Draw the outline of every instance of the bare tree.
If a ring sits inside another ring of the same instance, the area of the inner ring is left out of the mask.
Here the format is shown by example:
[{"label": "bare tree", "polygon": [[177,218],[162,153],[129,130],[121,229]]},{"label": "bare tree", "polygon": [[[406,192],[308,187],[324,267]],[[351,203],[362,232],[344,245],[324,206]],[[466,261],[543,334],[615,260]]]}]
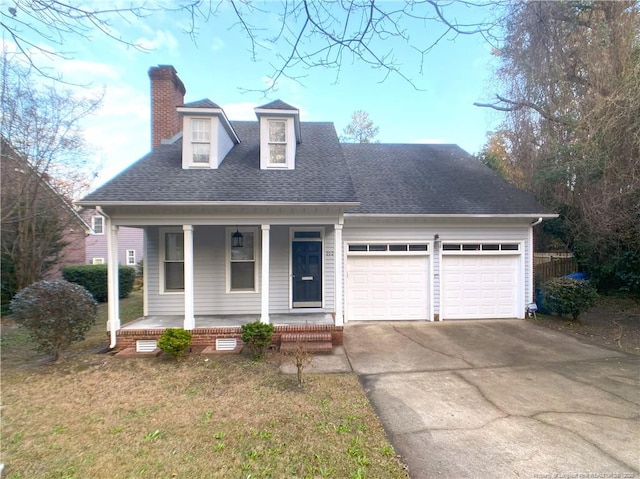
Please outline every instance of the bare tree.
[{"label": "bare tree", "polygon": [[368,112],[361,110],[357,110],[352,113],[351,121],[343,130],[343,134],[340,138],[341,141],[349,143],[372,143],[375,137],[378,135],[379,127],[375,126],[372,120],[370,120]]},{"label": "bare tree", "polygon": [[416,53],[419,73],[423,73],[424,57],[440,42],[453,39],[459,35],[480,35],[493,42],[499,13],[507,0],[448,1],[416,0],[409,2],[377,2],[373,0],[358,0],[347,2],[339,0],[285,0],[266,4],[250,0],[186,0],[163,3],[134,2],[125,7],[98,8],[62,0],[29,0],[17,2],[12,6],[0,11],[0,24],[7,37],[31,65],[47,76],[53,72],[43,70],[35,53],[53,57],[69,58],[73,54],[64,50],[65,43],[72,37],[88,38],[96,31],[116,41],[138,49],[143,48],[134,41],[120,35],[115,27],[120,22],[131,23],[160,12],[168,12],[186,22],[185,32],[195,40],[199,31],[208,28],[237,28],[245,34],[250,58],[254,61],[270,52],[277,52],[269,74],[272,89],[280,77],[301,79],[300,68],[334,68],[338,76],[343,64],[358,61],[382,72],[382,80],[390,75],[398,75],[413,84],[411,77],[394,55],[394,49],[401,47]]},{"label": "bare tree", "polygon": [[87,185],[91,172],[79,122],[99,106],[100,98],[80,98],[70,91],[60,91],[53,88],[39,88],[34,84],[31,71],[25,70],[10,62],[5,55],[1,59],[0,103],[2,112],[1,134],[1,237],[3,302],[17,291],[46,276],[54,264],[58,262],[71,237],[82,233],[82,222],[70,205],[70,201],[83,185]]},{"label": "bare tree", "polygon": [[601,284],[629,287],[629,278],[635,278],[635,288],[640,292],[640,56],[640,7],[637,1],[553,2],[532,1],[512,4],[507,17],[505,42],[497,52],[500,63],[498,74],[504,86],[495,101],[478,105],[506,112],[503,128],[520,184],[538,195],[539,199],[562,213],[562,227],[555,228],[588,268],[602,279]]}]

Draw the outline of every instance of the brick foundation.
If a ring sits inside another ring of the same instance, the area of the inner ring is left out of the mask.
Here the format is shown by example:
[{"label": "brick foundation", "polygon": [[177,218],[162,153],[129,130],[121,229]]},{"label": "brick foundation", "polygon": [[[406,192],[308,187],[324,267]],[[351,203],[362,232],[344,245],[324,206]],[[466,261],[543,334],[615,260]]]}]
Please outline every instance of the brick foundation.
[{"label": "brick foundation", "polygon": [[[208,347],[215,347],[217,338],[235,338],[240,340],[242,334],[241,327],[237,326],[229,327],[196,328],[192,330],[192,342],[191,346],[194,351],[201,351]],[[273,347],[279,348],[282,334],[285,333],[305,333],[330,332],[333,346],[341,346],[343,343],[343,327],[332,325],[276,325],[272,343]],[[165,329],[143,329],[139,330],[129,329],[121,329],[116,332],[116,345],[113,351],[120,351],[129,348],[135,348],[137,340],[158,340]]]}]

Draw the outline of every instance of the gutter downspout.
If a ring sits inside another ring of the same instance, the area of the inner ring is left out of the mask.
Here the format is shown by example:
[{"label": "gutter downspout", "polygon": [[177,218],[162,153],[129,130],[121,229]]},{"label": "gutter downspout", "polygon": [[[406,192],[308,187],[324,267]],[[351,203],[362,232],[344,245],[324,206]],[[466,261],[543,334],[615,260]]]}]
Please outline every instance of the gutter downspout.
[{"label": "gutter downspout", "polygon": [[531,249],[530,267],[531,275],[531,284],[529,294],[529,301],[535,303],[535,272],[534,249],[534,242],[533,227],[539,224],[544,220],[540,217],[530,225],[529,238]]},{"label": "gutter downspout", "polygon": [[[108,262],[108,272],[114,273],[113,272],[111,264],[115,258],[111,258],[113,249],[111,231],[111,219],[98,204],[96,207],[96,211],[97,211],[108,220],[107,237],[108,260],[112,260]],[[108,310],[109,311],[108,320],[110,336],[110,342],[109,349],[115,348],[116,344],[116,338],[115,317],[117,312],[113,310],[110,302]],[[109,289],[111,289],[111,280],[108,273]]]}]

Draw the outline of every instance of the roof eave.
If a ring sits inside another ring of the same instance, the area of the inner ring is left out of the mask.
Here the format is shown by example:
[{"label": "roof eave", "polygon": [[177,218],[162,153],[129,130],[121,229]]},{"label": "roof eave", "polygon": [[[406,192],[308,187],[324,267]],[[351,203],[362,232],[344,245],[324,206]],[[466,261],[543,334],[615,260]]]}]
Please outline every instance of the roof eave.
[{"label": "roof eave", "polygon": [[545,219],[550,219],[557,218],[559,214],[541,213],[524,213],[502,214],[449,214],[445,213],[441,214],[405,214],[383,213],[349,213],[345,213],[345,217],[349,217],[356,218],[360,217],[365,218],[403,217],[408,218],[487,218],[527,218],[536,219],[540,218]]},{"label": "roof eave", "polygon": [[246,201],[242,202],[220,201],[124,201],[91,201],[84,200],[76,202],[76,204],[83,207],[106,206],[332,206],[355,207],[360,206],[360,202],[293,202],[261,201]]}]

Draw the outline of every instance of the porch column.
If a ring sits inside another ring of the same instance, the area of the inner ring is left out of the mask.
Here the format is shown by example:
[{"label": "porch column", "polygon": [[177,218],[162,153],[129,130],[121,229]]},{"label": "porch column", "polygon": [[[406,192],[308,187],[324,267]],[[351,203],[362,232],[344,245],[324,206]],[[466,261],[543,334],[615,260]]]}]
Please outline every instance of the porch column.
[{"label": "porch column", "polygon": [[260,322],[267,324],[270,322],[269,315],[269,284],[270,262],[270,225],[266,224],[261,225],[262,249],[261,288],[261,315]]},{"label": "porch column", "polygon": [[119,227],[111,224],[111,219],[107,217],[107,290],[108,312],[108,319],[107,328],[110,332],[111,348],[115,347],[116,343],[116,331],[120,329],[121,325],[119,315],[119,292],[118,231]]},{"label": "porch column", "polygon": [[340,326],[344,325],[343,304],[344,304],[343,283],[343,241],[342,236],[343,228],[343,224],[336,224],[334,233],[335,241],[334,251],[335,271],[335,325]]},{"label": "porch column", "polygon": [[194,270],[193,247],[193,225],[183,225],[184,247],[184,324],[183,326],[185,330],[191,330],[195,328],[194,305]]}]

